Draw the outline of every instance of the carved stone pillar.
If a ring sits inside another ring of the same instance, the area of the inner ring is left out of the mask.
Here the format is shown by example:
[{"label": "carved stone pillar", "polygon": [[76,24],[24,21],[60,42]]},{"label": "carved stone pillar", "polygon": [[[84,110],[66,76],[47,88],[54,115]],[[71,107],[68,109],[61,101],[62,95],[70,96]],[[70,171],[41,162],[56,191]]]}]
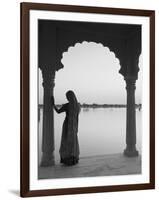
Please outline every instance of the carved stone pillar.
[{"label": "carved stone pillar", "polygon": [[54,157],[54,122],[53,109],[51,101],[51,97],[53,94],[54,82],[55,72],[54,72],[52,67],[45,67],[42,69],[43,83],[44,92],[43,103],[43,116],[42,143],[42,155],[41,166],[51,166],[55,164]]},{"label": "carved stone pillar", "polygon": [[125,150],[124,151],[124,155],[130,157],[138,156],[138,151],[136,149],[136,117],[135,100],[135,92],[136,86],[135,87],[136,79],[137,78],[130,77],[126,77],[125,79],[126,83],[127,97],[127,104],[126,121],[126,145],[127,145]]}]

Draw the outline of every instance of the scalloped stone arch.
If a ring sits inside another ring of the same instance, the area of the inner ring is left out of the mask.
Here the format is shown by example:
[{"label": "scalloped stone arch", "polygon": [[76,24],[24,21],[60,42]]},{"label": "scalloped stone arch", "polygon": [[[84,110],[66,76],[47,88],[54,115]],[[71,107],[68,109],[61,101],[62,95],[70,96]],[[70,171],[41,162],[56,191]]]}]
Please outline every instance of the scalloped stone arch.
[{"label": "scalloped stone arch", "polygon": [[[61,58],[61,62],[63,58],[64,53],[65,54],[68,53],[70,48],[75,48],[77,44],[80,44],[81,45],[85,43],[92,43],[90,42],[97,44],[95,45],[99,45],[103,47],[104,48],[108,48],[109,52],[114,54],[115,60],[116,58],[119,62],[119,66],[120,64],[120,60],[118,56],[117,58],[116,52],[113,51],[113,49],[111,49],[111,47],[103,45],[101,42],[98,42],[98,43],[94,41],[87,41],[85,40],[81,42],[77,42],[68,47],[67,50],[62,53]],[[61,64],[63,65],[62,62]]]},{"label": "scalloped stone arch", "polygon": [[[67,53],[69,50],[69,48],[73,48],[77,45],[75,44],[81,44],[81,45],[85,42],[89,43],[92,42],[98,44],[96,45],[100,45],[104,48],[108,48],[111,54],[112,53],[113,53],[116,60],[117,59],[119,62],[120,68],[118,72],[120,73],[120,72],[122,68],[122,57],[121,57],[122,55],[120,51],[120,48],[117,46],[116,48],[115,45],[113,42],[109,43],[105,43],[101,41],[93,40],[79,40],[72,42],[67,44],[67,45],[64,46],[66,47],[61,48],[61,52],[60,50],[57,61],[57,66],[60,66],[57,69],[57,71],[64,67],[63,63],[61,62],[63,58],[63,54]],[[121,74],[123,75],[122,72]]]}]

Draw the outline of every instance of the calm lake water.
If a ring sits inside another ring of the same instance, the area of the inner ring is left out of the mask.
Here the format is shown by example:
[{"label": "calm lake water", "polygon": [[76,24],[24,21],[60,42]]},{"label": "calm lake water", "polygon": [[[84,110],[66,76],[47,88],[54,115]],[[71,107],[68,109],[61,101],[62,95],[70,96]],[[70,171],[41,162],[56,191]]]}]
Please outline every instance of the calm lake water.
[{"label": "calm lake water", "polygon": [[[91,109],[81,109],[79,117],[79,127],[78,136],[80,148],[80,157],[83,157],[97,155],[111,154],[120,153],[125,149],[126,145],[126,108],[98,108],[94,109],[90,108]],[[64,113],[58,114],[54,111],[55,134],[55,160],[59,162],[59,152],[63,120],[64,122],[65,115]],[[136,121],[137,143],[137,148],[141,153],[141,135],[142,131],[141,129],[142,125],[141,123],[142,111],[136,110]],[[39,161],[40,163],[42,152],[41,153],[42,130],[42,118],[43,112],[41,108],[40,110],[39,133]]]}]

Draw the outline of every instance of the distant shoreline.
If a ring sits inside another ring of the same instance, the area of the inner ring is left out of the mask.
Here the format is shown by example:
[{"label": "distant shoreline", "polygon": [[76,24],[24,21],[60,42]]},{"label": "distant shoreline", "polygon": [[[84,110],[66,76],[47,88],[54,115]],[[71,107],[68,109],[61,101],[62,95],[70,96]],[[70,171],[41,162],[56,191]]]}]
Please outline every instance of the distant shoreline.
[{"label": "distant shoreline", "polygon": [[[91,104],[87,104],[83,103],[85,104],[79,104],[81,108],[125,108],[128,106],[125,104],[94,104],[96,103]],[[142,107],[142,104],[135,104],[136,108],[138,108],[140,111]],[[39,104],[38,106],[39,108],[43,108],[43,104]],[[56,105],[58,108],[62,106],[62,104],[56,104]]]}]

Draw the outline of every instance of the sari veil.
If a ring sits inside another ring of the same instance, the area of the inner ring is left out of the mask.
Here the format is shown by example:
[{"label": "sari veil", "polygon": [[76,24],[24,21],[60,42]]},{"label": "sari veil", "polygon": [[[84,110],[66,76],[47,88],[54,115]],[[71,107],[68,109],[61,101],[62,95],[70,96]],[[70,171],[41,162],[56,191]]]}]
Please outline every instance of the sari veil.
[{"label": "sari veil", "polygon": [[69,104],[69,108],[68,125],[68,130],[67,134],[69,135],[67,135],[68,141],[68,154],[71,156],[78,157],[79,155],[79,147],[77,135],[78,131],[78,117],[80,109],[80,107],[75,95],[73,92],[74,91],[69,91],[70,93],[71,98],[71,102]]}]

